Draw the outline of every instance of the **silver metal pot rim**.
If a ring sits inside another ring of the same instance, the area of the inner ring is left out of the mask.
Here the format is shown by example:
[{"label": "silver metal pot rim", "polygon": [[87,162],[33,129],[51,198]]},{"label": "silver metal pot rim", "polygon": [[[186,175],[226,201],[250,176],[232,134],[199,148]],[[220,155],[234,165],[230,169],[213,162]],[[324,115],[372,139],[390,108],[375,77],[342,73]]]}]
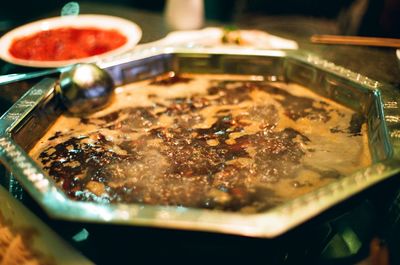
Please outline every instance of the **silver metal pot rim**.
[{"label": "silver metal pot rim", "polygon": [[[170,206],[154,206],[135,204],[104,204],[74,201],[70,200],[66,196],[13,139],[13,134],[18,127],[35,109],[43,107],[43,102],[53,94],[57,81],[53,79],[45,79],[33,87],[0,118],[0,157],[2,162],[32,196],[46,211],[52,217],[67,220],[157,227],[215,232],[257,237],[271,238],[283,233],[373,185],[400,172],[400,93],[388,84],[381,83],[317,57],[300,51],[237,50],[197,48],[188,49],[184,48],[156,48],[152,47],[121,56],[112,60],[100,62],[101,67],[114,71],[116,66],[162,54],[190,54],[194,56],[213,54],[286,58],[295,60],[312,68],[319,69],[328,74],[344,80],[349,84],[354,84],[362,88],[375,97],[377,121],[380,132],[379,137],[385,137],[384,144],[385,159],[378,159],[369,167],[356,172],[330,184],[262,213],[254,214],[246,214]],[[114,73],[116,77],[120,73]]]}]

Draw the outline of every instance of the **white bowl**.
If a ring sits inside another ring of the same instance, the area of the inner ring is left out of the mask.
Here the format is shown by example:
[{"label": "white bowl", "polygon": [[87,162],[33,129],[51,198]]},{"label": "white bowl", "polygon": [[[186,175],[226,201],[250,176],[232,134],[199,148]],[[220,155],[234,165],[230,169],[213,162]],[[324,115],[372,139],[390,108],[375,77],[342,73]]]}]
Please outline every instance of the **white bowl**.
[{"label": "white bowl", "polygon": [[[138,43],[142,35],[142,31],[138,25],[128,20],[117,17],[102,15],[80,15],[76,16],[71,16],[55,17],[36,21],[17,28],[5,34],[0,40],[0,58],[6,61],[14,64],[32,67],[50,68],[55,67],[59,67],[82,62],[95,62],[106,57],[121,53],[131,49]],[[49,61],[30,60],[17,58],[12,55],[9,51],[9,49],[15,39],[34,34],[44,30],[56,29],[63,27],[85,28],[89,27],[94,28],[110,30],[112,29],[116,30],[127,38],[127,42],[123,45],[113,50],[97,55],[83,58],[67,60]]]}]

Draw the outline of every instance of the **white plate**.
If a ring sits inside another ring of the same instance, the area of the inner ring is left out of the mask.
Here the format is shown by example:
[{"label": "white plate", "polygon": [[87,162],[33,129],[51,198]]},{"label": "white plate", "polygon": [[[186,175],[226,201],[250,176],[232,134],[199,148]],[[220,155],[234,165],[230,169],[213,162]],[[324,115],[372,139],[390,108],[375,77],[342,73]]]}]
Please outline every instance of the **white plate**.
[{"label": "white plate", "polygon": [[279,37],[260,30],[239,30],[231,31],[241,38],[242,42],[241,44],[229,43],[223,43],[222,40],[224,35],[224,31],[222,28],[212,27],[208,27],[200,30],[178,31],[174,31],[168,34],[165,38],[146,45],[158,46],[165,45],[163,46],[170,45],[171,46],[184,45],[188,47],[196,47],[200,46],[218,48],[238,48],[275,49],[298,49],[298,43],[292,40]]},{"label": "white plate", "polygon": [[[139,41],[142,35],[142,32],[139,26],[131,21],[116,17],[103,15],[81,15],[77,16],[68,16],[49,18],[30,23],[17,28],[5,34],[0,40],[0,58],[8,62],[15,64],[32,67],[39,67],[46,68],[59,67],[81,62],[95,62],[105,57],[121,53],[133,48]],[[44,30],[61,28],[62,27],[84,28],[91,27],[102,29],[114,29],[126,36],[127,40],[125,44],[118,48],[102,54],[84,58],[70,60],[52,61],[46,61],[19,59],[10,54],[9,49],[14,40],[18,38],[31,35]]]}]

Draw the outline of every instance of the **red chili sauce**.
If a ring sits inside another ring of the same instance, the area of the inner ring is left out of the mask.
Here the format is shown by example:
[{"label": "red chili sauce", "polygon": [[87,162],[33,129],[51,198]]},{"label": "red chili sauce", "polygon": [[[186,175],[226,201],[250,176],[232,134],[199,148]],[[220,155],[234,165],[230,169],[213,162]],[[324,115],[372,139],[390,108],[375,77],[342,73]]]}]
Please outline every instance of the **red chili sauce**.
[{"label": "red chili sauce", "polygon": [[28,36],[20,38],[14,40],[9,50],[9,51],[14,57],[22,59],[42,61],[54,61],[76,59],[93,56],[104,53],[117,48],[121,46],[127,42],[127,38],[116,30],[108,30],[93,28],[81,28],[63,27],[44,31]]}]

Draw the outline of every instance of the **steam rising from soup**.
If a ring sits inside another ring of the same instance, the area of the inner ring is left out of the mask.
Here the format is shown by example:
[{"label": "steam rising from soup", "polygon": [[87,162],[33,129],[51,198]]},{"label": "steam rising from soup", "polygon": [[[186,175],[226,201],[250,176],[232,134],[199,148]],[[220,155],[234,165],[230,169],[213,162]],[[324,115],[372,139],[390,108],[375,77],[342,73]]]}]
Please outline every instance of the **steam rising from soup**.
[{"label": "steam rising from soup", "polygon": [[199,75],[176,76],[172,75],[151,81],[133,83],[117,89],[115,100],[108,108],[85,118],[61,116],[53,126],[31,151],[31,155],[72,199],[105,203],[139,203],[155,205],[168,205],[236,211],[250,213],[263,211],[295,197],[327,184],[371,163],[367,142],[366,125],[361,115],[322,97],[299,85],[288,83],[253,81],[236,76],[227,77]]}]

